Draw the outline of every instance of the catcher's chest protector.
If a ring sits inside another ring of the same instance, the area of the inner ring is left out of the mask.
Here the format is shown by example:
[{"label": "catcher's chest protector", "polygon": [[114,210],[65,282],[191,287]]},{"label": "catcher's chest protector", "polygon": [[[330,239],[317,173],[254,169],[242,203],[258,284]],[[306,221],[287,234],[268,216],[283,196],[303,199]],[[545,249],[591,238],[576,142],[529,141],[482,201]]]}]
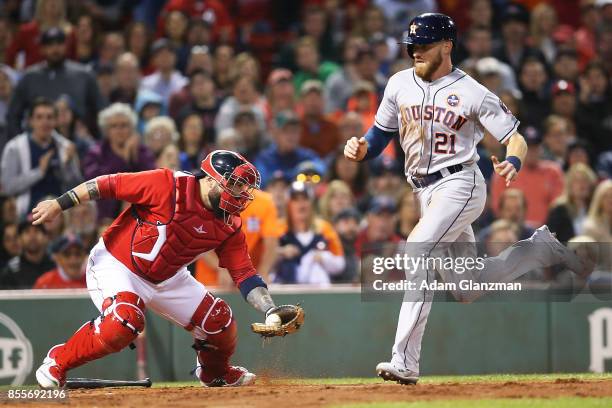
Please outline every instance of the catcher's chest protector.
[{"label": "catcher's chest protector", "polygon": [[238,225],[228,226],[220,219],[215,218],[213,213],[205,208],[197,195],[199,190],[195,184],[199,182],[192,176],[187,175],[176,177],[176,201],[174,213],[167,224],[157,223],[157,225],[151,222],[151,215],[145,216],[140,208],[136,211],[148,222],[141,220],[137,221],[135,226],[131,249],[131,255],[134,272],[154,282],[159,282],[172,276],[182,267],[194,261],[197,256],[212,249],[216,248],[240,226]]}]

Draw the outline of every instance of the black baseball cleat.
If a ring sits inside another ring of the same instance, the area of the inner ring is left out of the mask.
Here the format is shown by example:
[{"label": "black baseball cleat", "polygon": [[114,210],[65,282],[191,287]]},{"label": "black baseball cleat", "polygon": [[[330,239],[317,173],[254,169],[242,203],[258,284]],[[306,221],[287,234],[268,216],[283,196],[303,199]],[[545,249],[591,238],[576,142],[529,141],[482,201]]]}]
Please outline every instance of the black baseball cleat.
[{"label": "black baseball cleat", "polygon": [[380,362],[376,367],[377,375],[385,381],[394,381],[400,384],[405,385],[416,385],[418,381],[419,377],[413,373],[405,369],[399,368],[395,366],[389,362]]},{"label": "black baseball cleat", "polygon": [[590,260],[584,258],[580,256],[573,250],[564,245],[556,238],[555,234],[551,232],[547,226],[543,225],[535,231],[530,240],[535,243],[543,243],[549,246],[556,255],[563,265],[581,277],[586,278],[591,274],[594,268],[594,263]]}]

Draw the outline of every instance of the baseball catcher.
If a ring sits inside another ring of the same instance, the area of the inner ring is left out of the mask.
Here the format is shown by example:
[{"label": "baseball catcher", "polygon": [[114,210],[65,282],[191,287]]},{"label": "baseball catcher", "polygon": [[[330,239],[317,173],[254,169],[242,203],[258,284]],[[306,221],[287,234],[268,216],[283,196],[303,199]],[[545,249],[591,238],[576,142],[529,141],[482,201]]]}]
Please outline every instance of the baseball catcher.
[{"label": "baseball catcher", "polygon": [[253,383],[256,376],[245,368],[229,365],[237,343],[237,326],[231,308],[223,299],[216,297],[190,275],[186,267],[201,254],[214,249],[219,258],[220,266],[227,269],[246,301],[266,316],[265,323],[255,325],[254,330],[263,335],[284,335],[298,329],[303,322],[303,310],[296,306],[275,306],[265,283],[255,270],[249,257],[239,215],[253,199],[252,191],[260,186],[260,175],[256,168],[239,154],[230,151],[218,150],[209,154],[201,163],[201,170],[194,174],[161,169],[136,173],[121,173],[101,176],[81,184],[56,199],[40,202],[33,211],[34,225],[51,220],[65,210],[89,200],[108,199],[124,200],[131,204],[110,226],[90,253],[86,271],[88,290],[101,315],[84,324],[64,343],[51,348],[35,376],[42,388],[64,387],[67,371],[120,350],[131,344],[145,327],[145,307],[150,309],[192,333],[196,352],[196,375],[203,386],[239,386]]}]

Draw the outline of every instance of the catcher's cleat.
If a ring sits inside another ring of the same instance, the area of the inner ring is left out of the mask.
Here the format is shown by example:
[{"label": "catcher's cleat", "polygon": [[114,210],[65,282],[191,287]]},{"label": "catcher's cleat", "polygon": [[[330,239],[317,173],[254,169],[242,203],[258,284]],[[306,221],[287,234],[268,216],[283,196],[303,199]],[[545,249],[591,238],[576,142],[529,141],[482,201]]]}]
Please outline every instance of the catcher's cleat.
[{"label": "catcher's cleat", "polygon": [[59,388],[64,387],[66,378],[64,370],[56,363],[55,358],[56,351],[64,344],[60,344],[51,348],[44,360],[42,365],[38,369],[35,375],[40,387],[45,389],[54,388]]},{"label": "catcher's cleat", "polygon": [[195,370],[195,374],[203,387],[229,387],[246,386],[254,383],[256,379],[256,375],[249,372],[246,368],[238,366],[230,366],[222,377],[216,378],[209,381],[207,379],[203,379],[202,372],[202,368],[196,360],[198,365]]},{"label": "catcher's cleat", "polygon": [[405,385],[413,385],[417,384],[419,377],[413,373],[405,369],[399,368],[395,366],[389,362],[380,362],[376,367],[377,375],[385,381],[394,381],[400,384]]},{"label": "catcher's cleat", "polygon": [[584,278],[588,277],[593,270],[593,264],[588,262],[586,259],[582,259],[572,250],[561,243],[545,224],[535,231],[530,240],[535,243],[546,243],[558,257],[563,265],[578,275]]}]

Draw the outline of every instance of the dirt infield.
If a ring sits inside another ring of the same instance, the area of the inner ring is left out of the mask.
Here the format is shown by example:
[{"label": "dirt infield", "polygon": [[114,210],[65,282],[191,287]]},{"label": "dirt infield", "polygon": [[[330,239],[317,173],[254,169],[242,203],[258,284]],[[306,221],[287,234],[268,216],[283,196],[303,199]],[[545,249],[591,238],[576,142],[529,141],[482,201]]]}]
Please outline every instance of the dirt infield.
[{"label": "dirt infield", "polygon": [[48,404],[48,406],[59,407],[170,407],[174,408],[203,406],[212,407],[309,407],[362,402],[391,401],[405,401],[447,399],[545,398],[574,397],[612,397],[612,380],[588,381],[570,378],[541,382],[516,381],[505,382],[420,384],[415,386],[401,386],[394,383],[330,385],[304,385],[279,382],[269,383],[261,381],[257,385],[240,388],[220,388],[208,389],[195,386],[191,387],[173,387],[142,389],[132,389],[72,390],[68,403],[58,404]]}]

